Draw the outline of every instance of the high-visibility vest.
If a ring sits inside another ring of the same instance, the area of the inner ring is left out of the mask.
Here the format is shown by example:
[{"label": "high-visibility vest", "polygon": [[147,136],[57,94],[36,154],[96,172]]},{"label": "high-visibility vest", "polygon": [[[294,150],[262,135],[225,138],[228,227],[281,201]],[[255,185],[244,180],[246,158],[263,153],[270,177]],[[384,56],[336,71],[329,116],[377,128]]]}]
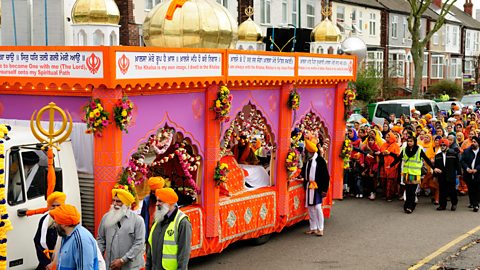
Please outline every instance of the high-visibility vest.
[{"label": "high-visibility vest", "polygon": [[[189,217],[179,210],[178,210],[176,215],[173,221],[169,223],[164,235],[163,247],[162,254],[162,267],[167,270],[177,270],[178,266],[177,256],[178,250],[177,238],[179,222],[185,218]],[[148,240],[150,246],[150,250],[151,254],[154,254],[152,237],[157,223],[156,221],[152,226]]]},{"label": "high-visibility vest", "polygon": [[406,149],[404,149],[403,153],[403,157],[404,163],[402,172],[405,174],[418,176],[421,175],[421,169],[423,165],[423,163],[421,159],[421,151],[422,151],[420,147],[419,146],[417,151],[413,157],[408,157],[406,154]]}]

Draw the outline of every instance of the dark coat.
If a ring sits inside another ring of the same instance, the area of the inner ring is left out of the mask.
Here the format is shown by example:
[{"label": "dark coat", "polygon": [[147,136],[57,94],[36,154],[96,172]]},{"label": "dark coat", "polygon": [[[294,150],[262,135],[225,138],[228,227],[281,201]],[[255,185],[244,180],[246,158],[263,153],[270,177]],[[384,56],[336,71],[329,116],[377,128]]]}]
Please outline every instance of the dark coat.
[{"label": "dark coat", "polygon": [[[472,180],[476,182],[480,182],[480,151],[477,155],[477,157],[475,161],[474,168],[472,168],[472,163],[475,157],[475,155],[471,147],[468,147],[463,153],[461,159],[461,165],[463,169],[464,175],[464,180],[467,182]],[[467,169],[476,169],[478,172],[473,175],[467,172]]]},{"label": "dark coat", "polygon": [[446,161],[444,166],[443,159],[443,153],[439,153],[435,155],[434,162],[434,169],[440,169],[443,173],[434,173],[438,180],[438,181],[443,183],[450,182],[456,182],[456,176],[461,174],[461,169],[460,162],[458,154],[453,151],[449,150],[446,153]]},{"label": "dark coat", "polygon": [[[317,184],[319,191],[327,193],[329,186],[330,178],[326,161],[319,155],[316,159],[316,164],[315,181]],[[301,175],[305,180],[303,184],[305,190],[307,187],[307,168],[310,168],[311,160],[308,160],[305,164],[302,169]]]},{"label": "dark coat", "polygon": [[41,235],[46,233],[46,243],[49,249],[50,250],[54,250],[56,244],[57,238],[57,232],[54,226],[50,227],[46,231],[42,231],[42,229],[44,222],[48,222],[48,218],[49,216],[47,212],[40,220],[34,238],[34,242],[36,250],[38,261],[39,259],[39,264],[36,269],[45,269],[46,266],[52,262],[44,253],[44,249],[40,243]]}]

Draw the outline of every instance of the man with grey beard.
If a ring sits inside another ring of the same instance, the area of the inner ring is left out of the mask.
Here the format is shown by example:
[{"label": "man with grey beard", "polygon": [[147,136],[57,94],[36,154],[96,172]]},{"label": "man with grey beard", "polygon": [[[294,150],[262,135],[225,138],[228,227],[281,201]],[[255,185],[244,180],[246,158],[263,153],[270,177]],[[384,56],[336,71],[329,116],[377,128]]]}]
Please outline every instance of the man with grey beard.
[{"label": "man with grey beard", "polygon": [[106,213],[102,219],[99,227],[97,241],[101,252],[104,256],[107,266],[113,270],[136,270],[144,267],[143,255],[145,240],[145,225],[143,219],[132,211],[131,208],[135,203],[135,198],[127,189],[119,188],[112,189],[112,205],[110,211]]},{"label": "man with grey beard", "polygon": [[474,213],[479,211],[480,192],[480,159],[478,156],[479,150],[480,138],[475,135],[472,139],[472,145],[463,152],[461,159],[461,164],[463,168],[464,177],[463,178],[467,185],[470,204],[469,207],[473,209]]},{"label": "man with grey beard", "polygon": [[174,270],[178,269],[187,270],[191,249],[192,227],[187,215],[182,212],[177,205],[178,197],[174,190],[170,188],[162,188],[156,190],[155,194],[157,198],[157,209],[155,213],[155,222],[152,226],[148,240],[147,258],[146,265],[146,270]]}]

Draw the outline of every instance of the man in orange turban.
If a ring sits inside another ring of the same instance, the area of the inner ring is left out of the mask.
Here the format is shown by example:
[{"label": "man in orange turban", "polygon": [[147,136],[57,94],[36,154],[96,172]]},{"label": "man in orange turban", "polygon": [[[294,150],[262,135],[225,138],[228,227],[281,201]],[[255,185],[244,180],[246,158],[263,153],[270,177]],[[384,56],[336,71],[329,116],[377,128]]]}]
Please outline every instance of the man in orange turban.
[{"label": "man in orange turban", "polygon": [[74,206],[66,204],[58,207],[50,211],[50,215],[55,221],[58,234],[63,238],[62,245],[59,252],[56,269],[62,269],[89,270],[98,269],[98,263],[99,265],[97,246],[96,242],[91,233],[80,224],[81,217],[80,214]]},{"label": "man in orange turban", "polygon": [[[157,198],[157,210],[155,214],[155,222],[152,227],[148,240],[150,248],[147,251],[146,269],[187,269],[191,248],[192,229],[191,224],[188,218],[179,208],[177,204],[178,200],[178,196],[174,190],[170,188],[156,189],[155,194]],[[176,252],[168,251],[169,258],[164,258],[164,252],[163,248],[166,241],[173,241],[177,248]],[[178,232],[178,235],[166,233],[172,231]]]},{"label": "man in orange turban", "polygon": [[[51,262],[51,255],[54,251],[55,246],[58,238],[57,231],[53,223],[55,221],[50,217],[49,213],[45,213],[40,219],[35,236],[34,237],[34,242],[36,250],[37,258],[39,262],[37,269],[45,269]],[[66,194],[62,192],[55,191],[47,197],[47,207],[49,211],[50,211],[60,206],[65,204]]]},{"label": "man in orange turban", "polygon": [[133,212],[131,207],[135,202],[135,198],[132,194],[127,186],[123,186],[117,185],[112,191],[112,204],[111,208],[103,217],[99,226],[97,240],[100,251],[105,257],[106,264],[110,269],[139,270],[144,264],[143,253],[145,241],[144,237],[145,233],[145,225],[143,219],[137,214]]},{"label": "man in orange turban", "polygon": [[150,229],[154,221],[154,217],[156,209],[156,205],[157,199],[156,201],[155,191],[164,187],[166,181],[160,176],[153,177],[149,177],[148,184],[150,188],[150,194],[145,197],[142,202],[141,213],[139,214],[143,217],[146,229],[145,238],[147,241]]}]

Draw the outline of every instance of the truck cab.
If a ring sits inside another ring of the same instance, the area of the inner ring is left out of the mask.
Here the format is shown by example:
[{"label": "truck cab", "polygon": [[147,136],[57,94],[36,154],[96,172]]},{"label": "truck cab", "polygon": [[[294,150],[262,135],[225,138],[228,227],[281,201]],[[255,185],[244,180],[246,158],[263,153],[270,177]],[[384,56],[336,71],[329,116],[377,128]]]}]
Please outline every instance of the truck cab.
[{"label": "truck cab", "polygon": [[[5,142],[5,182],[5,195],[7,203],[7,211],[14,230],[7,232],[7,269],[34,269],[38,264],[33,239],[36,233],[40,218],[44,215],[22,216],[18,214],[19,210],[45,208],[46,202],[48,159],[46,153],[33,135],[29,128],[25,127],[12,126],[8,135],[10,139]],[[54,164],[56,172],[56,183],[55,190],[65,192],[67,196],[66,203],[74,205],[81,212],[80,199],[80,193],[76,165],[70,139],[59,145],[61,151],[54,150]]]}]

